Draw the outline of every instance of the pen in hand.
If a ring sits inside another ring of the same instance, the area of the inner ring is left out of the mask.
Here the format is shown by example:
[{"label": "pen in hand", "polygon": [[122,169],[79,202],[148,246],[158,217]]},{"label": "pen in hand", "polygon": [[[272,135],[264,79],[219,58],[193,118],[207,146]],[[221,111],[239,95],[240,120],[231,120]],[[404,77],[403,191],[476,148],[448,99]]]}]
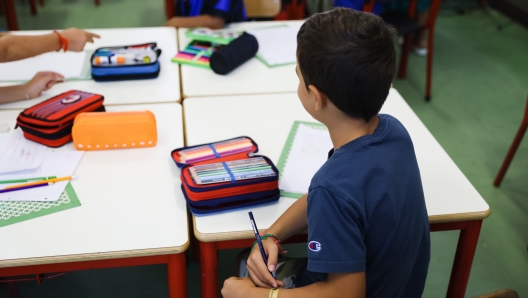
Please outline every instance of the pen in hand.
[{"label": "pen in hand", "polygon": [[[258,245],[263,259],[266,266],[267,268],[268,266],[268,259],[263,246],[262,243],[259,232],[254,219],[252,212],[250,212],[252,211],[248,212],[252,226],[257,242]],[[272,272],[270,272],[271,275],[275,278],[276,278],[276,274]]]}]

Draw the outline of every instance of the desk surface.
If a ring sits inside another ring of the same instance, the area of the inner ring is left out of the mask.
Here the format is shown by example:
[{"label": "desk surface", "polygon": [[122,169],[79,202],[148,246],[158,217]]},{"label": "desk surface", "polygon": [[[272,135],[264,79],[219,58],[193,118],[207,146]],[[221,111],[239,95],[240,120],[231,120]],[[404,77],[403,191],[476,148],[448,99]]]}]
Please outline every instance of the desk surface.
[{"label": "desk surface", "polygon": [[[157,42],[158,46],[162,51],[160,58],[161,71],[158,78],[149,80],[141,80],[98,83],[92,80],[71,81],[55,85],[38,98],[25,101],[21,101],[0,105],[0,109],[25,109],[53,96],[71,90],[78,90],[101,94],[105,96],[105,105],[136,104],[167,102],[176,102],[180,100],[180,89],[179,68],[177,64],[169,61],[177,51],[176,32],[175,28],[157,27],[155,28],[97,29],[86,29],[90,31],[101,35],[101,39],[96,39],[94,44],[87,43],[85,50],[94,50],[99,47],[138,44],[150,42]],[[51,31],[20,31],[16,34],[26,34],[31,35],[47,33]],[[14,83],[2,83],[0,86],[12,85]]]},{"label": "desk surface", "polygon": [[[186,205],[180,188],[179,171],[170,156],[170,151],[183,145],[182,113],[180,103],[164,104],[114,106],[108,107],[108,111],[139,110],[148,109],[154,113],[157,119],[158,145],[150,148],[96,151],[85,152],[76,172],[80,179],[72,181],[72,185],[80,200],[81,206],[0,228],[0,267],[8,267],[81,261],[178,253],[185,251],[189,243]],[[0,111],[0,118],[8,120],[12,130],[15,123],[16,111]],[[74,150],[72,142],[58,150]]]},{"label": "desk surface", "polygon": [[[295,92],[286,94],[252,95],[225,97],[221,99],[212,97],[194,98],[185,99],[184,103],[187,143],[192,145],[220,140],[243,135],[251,136],[259,145],[259,153],[267,156],[277,163],[284,144],[294,120],[315,121],[303,108]],[[414,144],[417,158],[421,173],[427,208],[431,223],[479,219],[486,218],[490,213],[488,205],[396,90],[392,89],[381,113],[388,113],[399,119],[409,131]],[[278,203],[206,216],[194,216],[195,235],[201,241],[207,242],[225,240],[244,239],[254,237],[247,215],[248,211],[252,210],[261,230],[267,229],[295,200],[290,198],[281,197]],[[207,119],[209,124],[205,130],[203,119]],[[240,113],[243,111],[255,111],[251,113]],[[224,107],[234,107],[229,110]]]},{"label": "desk surface", "polygon": [[[230,95],[237,94],[257,94],[268,93],[295,92],[298,80],[295,71],[295,64],[288,65],[269,68],[255,57],[248,61],[227,75],[217,75],[211,70],[185,65],[181,66],[183,97],[202,96]],[[293,27],[300,27],[304,21],[296,21],[274,22],[265,22],[233,23],[226,27],[233,29],[252,29],[287,24]],[[191,40],[185,36],[185,29],[178,29],[179,46],[180,50],[186,47]]]}]

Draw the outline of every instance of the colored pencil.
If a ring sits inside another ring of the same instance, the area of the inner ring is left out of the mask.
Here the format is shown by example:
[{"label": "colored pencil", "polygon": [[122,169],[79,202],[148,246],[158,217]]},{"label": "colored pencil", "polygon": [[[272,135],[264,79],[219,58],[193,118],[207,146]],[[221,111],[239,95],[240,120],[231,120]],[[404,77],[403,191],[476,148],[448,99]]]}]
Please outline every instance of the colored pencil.
[{"label": "colored pencil", "polygon": [[27,186],[15,188],[6,189],[2,189],[1,188],[0,193],[5,193],[12,192],[16,191],[29,189],[46,186],[53,184],[54,183],[49,182],[48,183],[44,183]]}]

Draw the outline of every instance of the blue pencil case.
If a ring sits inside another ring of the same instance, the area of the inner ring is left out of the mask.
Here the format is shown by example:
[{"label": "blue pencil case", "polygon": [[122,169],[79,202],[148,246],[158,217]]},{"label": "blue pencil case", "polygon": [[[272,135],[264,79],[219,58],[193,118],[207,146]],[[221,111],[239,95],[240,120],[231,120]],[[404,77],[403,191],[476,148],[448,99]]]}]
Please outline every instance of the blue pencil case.
[{"label": "blue pencil case", "polygon": [[[195,146],[179,148],[172,151],[171,155],[176,164],[181,170],[180,178],[182,182],[181,188],[190,209],[194,214],[208,214],[274,202],[280,198],[280,191],[278,187],[278,183],[279,171],[270,159],[265,156],[254,154],[259,150],[257,145],[250,137],[241,137],[213,143],[203,144]],[[201,184],[197,183],[190,173],[189,168],[196,166],[208,165],[222,163],[237,161],[245,160],[248,161],[257,160],[264,160],[271,169],[274,175],[243,180],[235,180],[233,176],[228,181],[206,184]],[[212,157],[204,160],[190,161],[189,162],[182,160],[181,151],[194,148],[210,148],[213,153]],[[250,145],[239,150],[231,150],[234,152],[226,152],[222,153],[222,149],[221,145],[231,141],[242,139],[246,139]]]},{"label": "blue pencil case", "polygon": [[91,57],[91,73],[94,80],[99,82],[108,81],[151,79],[159,77],[160,68],[159,57],[161,54],[161,49],[158,49],[156,43],[146,43],[146,44],[112,47],[108,47],[98,48]]}]

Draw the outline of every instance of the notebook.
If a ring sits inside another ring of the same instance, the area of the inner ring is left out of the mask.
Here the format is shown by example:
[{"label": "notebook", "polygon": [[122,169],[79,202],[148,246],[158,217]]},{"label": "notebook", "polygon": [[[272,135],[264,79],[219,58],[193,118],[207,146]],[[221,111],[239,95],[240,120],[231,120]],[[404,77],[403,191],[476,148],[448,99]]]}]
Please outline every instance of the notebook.
[{"label": "notebook", "polygon": [[307,122],[295,121],[291,129],[285,145],[284,146],[277,166],[280,172],[279,187],[282,196],[294,198],[298,198],[307,193],[312,178],[319,169],[327,160],[328,153],[333,147],[327,128],[323,124]]},{"label": "notebook", "polygon": [[63,75],[68,80],[87,80],[91,79],[90,68],[90,57],[93,52],[52,52],[17,61],[4,63],[0,63],[0,82],[23,82],[31,80],[35,74],[41,71],[52,71]]},{"label": "notebook", "polygon": [[247,33],[254,35],[258,41],[259,47],[257,58],[269,67],[273,67],[297,63],[296,62],[297,36],[299,29],[298,27],[280,26],[275,27],[261,28],[258,29],[248,30]]}]

